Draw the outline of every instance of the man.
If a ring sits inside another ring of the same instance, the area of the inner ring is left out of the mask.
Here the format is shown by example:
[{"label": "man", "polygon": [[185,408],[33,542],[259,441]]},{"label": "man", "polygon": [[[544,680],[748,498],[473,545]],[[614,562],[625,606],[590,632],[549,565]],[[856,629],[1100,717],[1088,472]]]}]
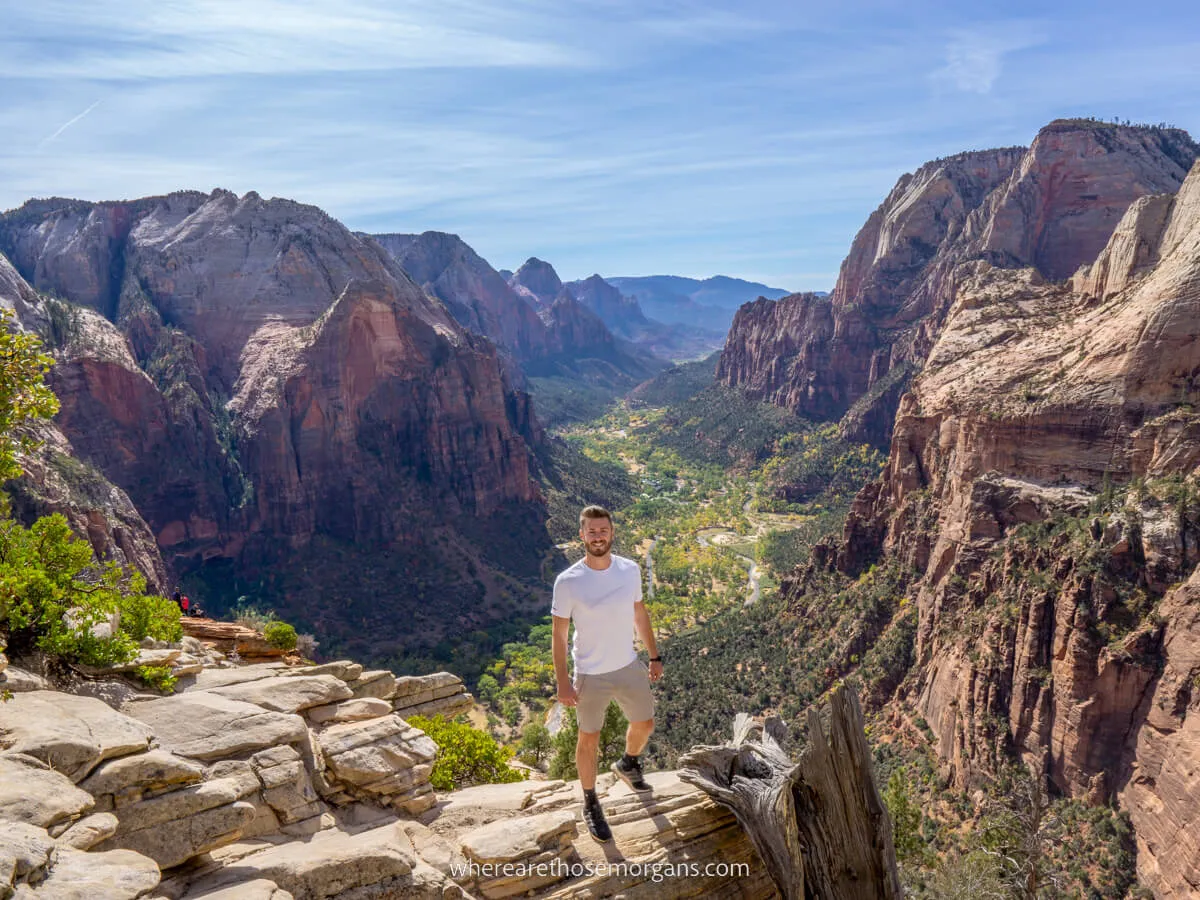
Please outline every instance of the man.
[{"label": "man", "polygon": [[[610,701],[615,698],[629,721],[624,758],[612,764],[612,771],[634,790],[649,790],[638,758],[653,731],[654,701],[648,682],[661,679],[663,668],[649,616],[642,600],[642,573],[638,562],[610,553],[614,532],[611,514],[602,507],[593,505],[581,510],[580,533],[586,555],[560,574],[554,585],[552,608],[552,648],[559,703],[576,708],[579,728],[575,760],[584,796],[584,818],[591,835],[600,842],[611,840],[611,833],[595,791],[600,730]],[[568,678],[566,646],[570,621],[576,623],[572,651],[575,676],[574,683]],[[635,627],[650,655],[649,668],[639,661],[633,643]]]}]

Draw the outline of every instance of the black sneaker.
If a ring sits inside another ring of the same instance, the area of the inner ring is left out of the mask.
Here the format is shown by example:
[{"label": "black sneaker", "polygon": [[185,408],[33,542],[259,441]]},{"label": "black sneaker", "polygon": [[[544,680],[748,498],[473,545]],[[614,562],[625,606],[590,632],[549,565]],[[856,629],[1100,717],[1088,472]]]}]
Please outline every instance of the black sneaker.
[{"label": "black sneaker", "polygon": [[626,766],[623,758],[612,763],[610,768],[620,779],[633,789],[639,791],[650,790],[651,786],[644,781],[642,768],[639,761]]},{"label": "black sneaker", "polygon": [[594,839],[600,842],[608,842],[612,837],[612,833],[599,802],[589,803],[585,801],[583,808],[583,817],[589,832]]}]

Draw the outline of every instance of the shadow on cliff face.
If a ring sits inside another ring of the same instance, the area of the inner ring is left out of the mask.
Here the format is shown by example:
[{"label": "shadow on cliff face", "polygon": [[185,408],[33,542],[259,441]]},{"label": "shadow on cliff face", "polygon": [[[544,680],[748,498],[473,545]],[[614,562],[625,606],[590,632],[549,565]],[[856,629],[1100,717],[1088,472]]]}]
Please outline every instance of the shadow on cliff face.
[{"label": "shadow on cliff face", "polygon": [[[513,504],[479,521],[463,516],[450,527],[426,517],[414,518],[412,530],[392,542],[374,545],[317,534],[304,548],[293,549],[250,543],[241,559],[214,559],[197,566],[182,579],[210,612],[222,616],[234,615],[240,605],[267,608],[318,638],[322,657],[347,656],[405,671],[421,669],[421,660],[450,663],[454,646],[476,631],[522,635],[549,610],[549,593],[540,573],[544,555],[552,549],[544,524],[544,510],[539,504]],[[470,664],[460,674],[470,677]]]}]

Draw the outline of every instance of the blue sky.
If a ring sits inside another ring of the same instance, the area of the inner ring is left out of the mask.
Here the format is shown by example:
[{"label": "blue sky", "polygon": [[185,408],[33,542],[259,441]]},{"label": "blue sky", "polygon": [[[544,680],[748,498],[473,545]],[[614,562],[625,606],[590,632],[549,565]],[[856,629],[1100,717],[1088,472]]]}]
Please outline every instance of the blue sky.
[{"label": "blue sky", "polygon": [[457,232],[497,267],[515,267],[532,254],[552,261],[566,280],[591,275],[730,274],[790,289],[829,289],[853,235],[902,173],[931,158],[989,146],[1028,144],[1040,126],[1058,116],[1083,115],[1175,124],[1200,137],[1200,7],[1193,3],[1131,4],[1070,0],[1057,4],[744,3],[421,0],[388,3],[128,0],[122,4],[0,1],[0,210],[35,196],[63,195],[98,200],[218,187],[313,202],[356,230]]}]

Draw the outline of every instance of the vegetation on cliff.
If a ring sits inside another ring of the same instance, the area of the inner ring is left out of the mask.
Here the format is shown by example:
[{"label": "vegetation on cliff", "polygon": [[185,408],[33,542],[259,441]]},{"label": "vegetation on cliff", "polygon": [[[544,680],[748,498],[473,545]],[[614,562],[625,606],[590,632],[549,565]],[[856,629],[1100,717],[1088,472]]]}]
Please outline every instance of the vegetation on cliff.
[{"label": "vegetation on cliff", "polygon": [[[126,663],[136,656],[137,642],[145,638],[176,640],[180,637],[179,608],[166,598],[146,594],[145,577],[114,562],[96,561],[90,544],[73,533],[64,515],[43,516],[26,528],[12,518],[8,496],[0,496],[0,641],[7,645],[9,653],[18,657],[40,651],[62,662],[99,666]],[[43,380],[53,360],[41,352],[43,342],[35,335],[17,331],[10,312],[0,309],[0,474],[7,480],[21,475],[21,455],[36,449],[29,426],[56,413],[59,403]]]}]

